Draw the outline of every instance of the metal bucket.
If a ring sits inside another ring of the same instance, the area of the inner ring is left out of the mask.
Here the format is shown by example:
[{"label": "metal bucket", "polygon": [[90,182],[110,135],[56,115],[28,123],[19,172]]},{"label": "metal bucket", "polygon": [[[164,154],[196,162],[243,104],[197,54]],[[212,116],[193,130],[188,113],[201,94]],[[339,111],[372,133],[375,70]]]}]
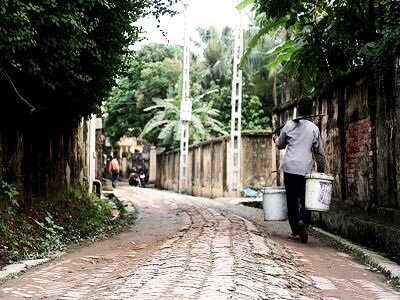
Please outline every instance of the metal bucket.
[{"label": "metal bucket", "polygon": [[276,186],[278,187],[268,187],[263,189],[263,203],[264,221],[282,221],[287,219],[287,209],[286,192],[284,187]]},{"label": "metal bucket", "polygon": [[331,201],[332,185],[334,178],[332,175],[321,173],[313,173],[305,175],[306,181],[305,206],[305,210],[322,211],[328,211],[330,206]]}]

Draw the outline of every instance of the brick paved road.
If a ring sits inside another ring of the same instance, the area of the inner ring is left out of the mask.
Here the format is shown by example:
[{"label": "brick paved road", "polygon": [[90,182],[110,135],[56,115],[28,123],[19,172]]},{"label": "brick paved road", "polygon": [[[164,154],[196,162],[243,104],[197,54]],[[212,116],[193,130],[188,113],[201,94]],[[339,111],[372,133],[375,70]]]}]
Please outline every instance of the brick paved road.
[{"label": "brick paved road", "polygon": [[[127,187],[119,187],[115,192],[122,198],[135,201],[141,211],[141,217],[130,230],[112,239],[79,249],[45,265],[35,268],[17,279],[11,280],[0,287],[0,299],[140,299],[322,299],[321,290],[314,288],[315,280],[307,276],[296,266],[292,251],[288,248],[274,242],[256,227],[255,223],[225,208],[224,205],[215,201],[153,190]],[[384,296],[397,297],[395,292]]]}]

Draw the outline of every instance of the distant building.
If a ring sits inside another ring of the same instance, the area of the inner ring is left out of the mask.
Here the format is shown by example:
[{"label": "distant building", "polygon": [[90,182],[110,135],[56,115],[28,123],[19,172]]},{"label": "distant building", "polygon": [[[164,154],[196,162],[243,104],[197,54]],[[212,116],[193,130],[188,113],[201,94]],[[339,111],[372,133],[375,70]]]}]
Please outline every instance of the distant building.
[{"label": "distant building", "polygon": [[118,149],[119,157],[131,157],[134,152],[135,154],[135,150],[139,150],[137,151],[141,152],[143,151],[143,140],[139,139],[135,137],[128,137],[125,136],[121,137],[118,143]]}]

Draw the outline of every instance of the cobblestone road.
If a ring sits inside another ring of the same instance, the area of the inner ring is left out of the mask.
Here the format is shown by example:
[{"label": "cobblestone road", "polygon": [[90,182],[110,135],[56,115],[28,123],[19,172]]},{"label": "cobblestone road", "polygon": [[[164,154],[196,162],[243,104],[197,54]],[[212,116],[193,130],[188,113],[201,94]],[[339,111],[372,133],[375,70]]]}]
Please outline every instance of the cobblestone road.
[{"label": "cobblestone road", "polygon": [[[31,270],[19,278],[9,281],[0,288],[0,299],[58,299],[69,300],[78,299],[267,299],[323,299],[321,291],[315,287],[315,281],[304,273],[295,262],[292,250],[269,239],[252,221],[224,208],[222,204],[215,201],[152,190],[127,187],[119,187],[115,192],[122,198],[135,201],[141,211],[140,218],[130,230],[112,239],[71,252],[54,261]],[[399,295],[394,292],[386,294],[384,299],[400,299]]]}]

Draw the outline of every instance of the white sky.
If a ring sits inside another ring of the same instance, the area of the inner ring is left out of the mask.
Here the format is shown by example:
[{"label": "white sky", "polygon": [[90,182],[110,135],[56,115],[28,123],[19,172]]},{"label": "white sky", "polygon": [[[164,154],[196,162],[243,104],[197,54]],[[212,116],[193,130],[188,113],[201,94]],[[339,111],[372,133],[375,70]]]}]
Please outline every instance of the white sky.
[{"label": "white sky", "polygon": [[[188,20],[191,38],[196,38],[196,27],[208,27],[212,25],[220,29],[225,26],[235,27],[238,23],[238,18],[239,14],[235,7],[239,1],[236,0],[186,0],[188,4]],[[184,25],[183,4],[178,2],[177,9],[181,13],[173,17],[163,17],[161,20],[161,27],[167,34],[170,44],[183,44],[184,34]],[[154,17],[148,17],[137,22],[137,25],[142,26],[144,31],[147,31],[146,37],[149,39],[140,43],[136,44],[134,48],[137,49],[140,45],[152,42],[167,44],[166,40],[162,35],[159,29],[156,27],[157,23]]]}]

